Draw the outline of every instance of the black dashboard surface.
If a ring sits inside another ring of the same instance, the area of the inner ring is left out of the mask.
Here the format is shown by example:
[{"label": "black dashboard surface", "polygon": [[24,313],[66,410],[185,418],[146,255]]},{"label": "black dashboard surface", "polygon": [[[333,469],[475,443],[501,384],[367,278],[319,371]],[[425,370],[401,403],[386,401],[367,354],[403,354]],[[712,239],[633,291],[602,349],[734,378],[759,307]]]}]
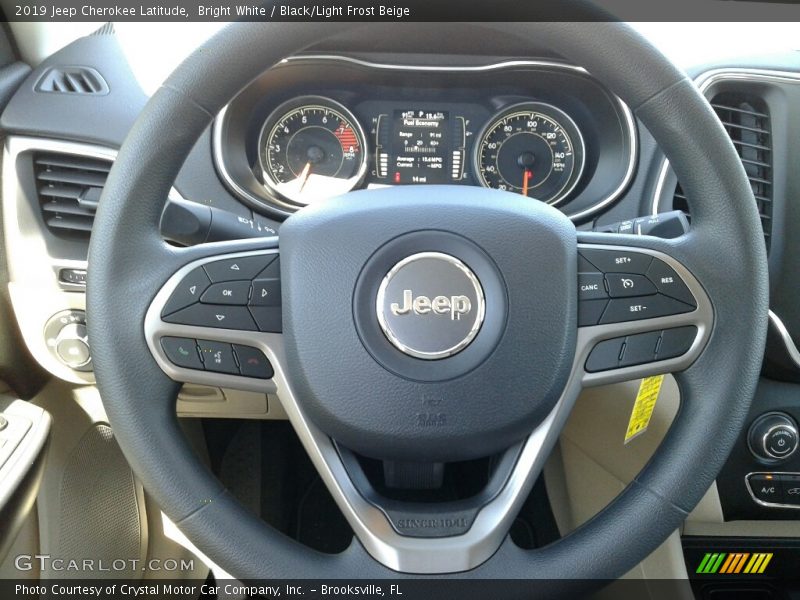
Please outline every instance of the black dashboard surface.
[{"label": "black dashboard surface", "polygon": [[[232,102],[225,117],[199,139],[174,185],[184,198],[230,211],[275,229],[288,211],[285,206],[275,205],[258,178],[258,137],[264,122],[278,105],[296,96],[311,94],[328,97],[348,107],[364,129],[371,159],[361,185],[382,184],[376,151],[381,133],[374,120],[380,115],[412,110],[447,114],[450,124],[463,117],[465,140],[476,139],[495,113],[517,102],[541,102],[555,106],[570,116],[580,130],[586,146],[586,167],[573,193],[559,205],[583,229],[651,214],[663,166],[663,156],[644,126],[632,119],[633,145],[626,137],[626,112],[605,89],[585,73],[562,65],[544,49],[538,56],[519,56],[512,40],[497,40],[497,56],[474,56],[474,45],[464,39],[463,54],[450,56],[422,53],[437,43],[433,30],[429,39],[421,39],[414,53],[381,54],[364,50],[377,45],[377,39],[335,40],[313,50],[314,56],[284,62],[257,79]],[[81,142],[111,149],[119,148],[147,100],[113,32],[83,37],[52,55],[32,72],[11,99],[0,119],[0,126],[6,135]],[[800,339],[800,310],[794,299],[800,294],[798,237],[790,232],[800,221],[798,203],[787,201],[772,234],[784,237],[779,258],[771,257],[772,295],[794,339]],[[109,83],[110,92],[103,96],[76,96],[36,93],[33,88],[45,69],[54,65],[81,65],[97,69]],[[794,166],[800,157],[800,104],[791,102],[783,113],[774,115],[773,130],[781,131],[788,143],[775,162],[784,165],[785,180],[782,193],[786,199],[797,198],[800,178]],[[783,72],[798,80],[800,57],[796,53],[700,66],[689,73],[694,77],[711,69],[730,68]],[[766,366],[774,376],[800,382],[800,368],[788,361],[780,340],[776,338],[777,356]],[[465,141],[462,184],[477,183],[471,168],[474,148]],[[670,203],[655,204],[661,210],[670,210]]]}]

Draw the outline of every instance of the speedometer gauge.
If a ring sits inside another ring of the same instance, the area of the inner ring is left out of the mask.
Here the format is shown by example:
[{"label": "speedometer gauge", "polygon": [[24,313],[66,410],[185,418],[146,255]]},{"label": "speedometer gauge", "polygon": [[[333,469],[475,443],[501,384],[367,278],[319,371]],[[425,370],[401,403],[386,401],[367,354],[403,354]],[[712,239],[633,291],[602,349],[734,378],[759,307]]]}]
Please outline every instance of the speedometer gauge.
[{"label": "speedometer gauge", "polygon": [[481,184],[487,187],[519,193],[554,205],[567,197],[577,184],[583,171],[584,161],[584,148],[582,136],[576,125],[568,115],[556,107],[544,103],[529,102],[508,107],[491,119],[480,135],[475,147],[475,171]]},{"label": "speedometer gauge", "polygon": [[293,99],[277,108],[267,120],[262,129],[259,142],[260,159],[264,183],[272,192],[299,205],[306,205],[318,200],[342,194],[352,190],[362,179],[366,170],[367,155],[364,132],[356,119],[344,106],[330,99],[312,96]]}]

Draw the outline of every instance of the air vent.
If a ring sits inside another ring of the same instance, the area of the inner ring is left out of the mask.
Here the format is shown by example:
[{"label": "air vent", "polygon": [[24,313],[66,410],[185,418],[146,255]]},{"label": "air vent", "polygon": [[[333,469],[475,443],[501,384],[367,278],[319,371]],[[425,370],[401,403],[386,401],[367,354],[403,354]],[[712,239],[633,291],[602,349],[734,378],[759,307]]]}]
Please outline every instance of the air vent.
[{"label": "air vent", "polygon": [[99,72],[92,68],[79,66],[55,66],[48,69],[40,78],[34,88],[35,92],[74,94],[72,95],[105,95],[109,93],[109,86]]},{"label": "air vent", "polygon": [[[773,190],[772,147],[770,116],[765,102],[757,96],[735,92],[722,92],[713,97],[711,104],[731,139],[748,176],[761,219],[767,251],[770,247]],[[672,209],[681,210],[689,214],[688,202],[679,183],[675,190]]]},{"label": "air vent", "polygon": [[90,234],[99,199],[112,164],[110,160],[99,159],[76,155],[40,152],[34,155],[34,170],[43,220],[49,229],[58,236],[81,239],[88,239]]}]

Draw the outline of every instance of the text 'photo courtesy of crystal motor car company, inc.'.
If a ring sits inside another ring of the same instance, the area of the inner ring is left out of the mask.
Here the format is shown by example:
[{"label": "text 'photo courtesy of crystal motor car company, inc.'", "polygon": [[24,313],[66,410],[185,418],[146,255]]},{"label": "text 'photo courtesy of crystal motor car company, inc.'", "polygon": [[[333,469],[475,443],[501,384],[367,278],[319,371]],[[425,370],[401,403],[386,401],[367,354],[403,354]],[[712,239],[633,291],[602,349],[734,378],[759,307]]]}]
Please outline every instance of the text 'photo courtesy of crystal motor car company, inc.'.
[{"label": "text 'photo courtesy of crystal motor car company, inc.'", "polygon": [[784,600],[800,597],[800,234],[800,3],[732,0],[505,2],[352,3],[332,1],[0,2],[0,223],[0,598],[213,600],[279,598]]}]

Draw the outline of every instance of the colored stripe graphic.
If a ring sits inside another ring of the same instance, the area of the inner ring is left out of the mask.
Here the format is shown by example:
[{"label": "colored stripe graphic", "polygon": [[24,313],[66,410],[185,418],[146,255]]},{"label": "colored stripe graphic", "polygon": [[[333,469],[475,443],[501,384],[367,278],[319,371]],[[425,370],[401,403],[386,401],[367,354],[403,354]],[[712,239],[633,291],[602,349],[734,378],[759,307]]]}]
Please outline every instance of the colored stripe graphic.
[{"label": "colored stripe graphic", "polygon": [[773,553],[706,553],[696,570],[697,574],[763,574],[773,557]]}]

